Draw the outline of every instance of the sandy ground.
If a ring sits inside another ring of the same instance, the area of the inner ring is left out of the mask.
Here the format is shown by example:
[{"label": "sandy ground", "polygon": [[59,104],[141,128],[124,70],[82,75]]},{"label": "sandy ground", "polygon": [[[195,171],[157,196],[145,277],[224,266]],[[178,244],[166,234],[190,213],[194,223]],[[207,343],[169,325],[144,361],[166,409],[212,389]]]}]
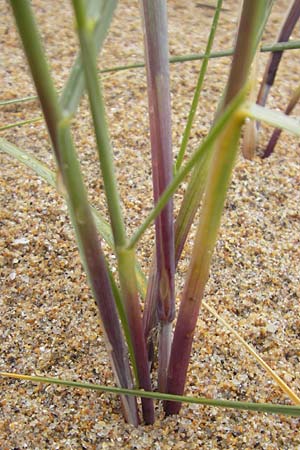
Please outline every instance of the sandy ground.
[{"label": "sandy ground", "polygon": [[[96,310],[80,262],[65,206],[57,193],[29,170],[0,152],[1,225],[0,370],[53,376],[102,384],[114,384],[104,346]],[[251,163],[240,157],[235,168],[205,296],[206,302],[215,308],[260,354],[271,367],[300,395],[299,286],[300,227],[299,214],[299,140],[283,132],[275,154],[267,160],[261,160],[258,154]],[[153,426],[140,426],[137,430],[123,422],[118,399],[113,396],[63,387],[39,385],[0,378],[0,450],[25,449],[102,449],[111,448],[142,449],[300,449],[299,419],[197,406],[184,406],[179,416],[164,418],[160,404],[156,403],[157,421]],[[127,225],[129,234],[140,224],[151,206],[151,190],[147,106],[144,69],[107,74],[103,77],[107,110]],[[196,333],[186,389],[187,394],[219,398],[290,404],[289,400],[255,361],[206,309],[202,308]],[[57,87],[63,87],[76,51],[72,16],[68,2],[34,0],[34,4]],[[120,3],[99,63],[101,68],[141,61],[143,54],[138,3],[128,0]],[[31,95],[34,91],[17,37],[7,2],[0,2],[1,78],[1,100]],[[170,26],[170,51],[172,55],[200,52],[204,50],[213,10],[193,1],[184,6],[180,0],[168,1]],[[86,98],[74,122],[74,135],[92,203],[105,214],[105,206]],[[193,62],[171,66],[174,155],[178,149],[200,64]],[[229,69],[229,57],[211,61],[190,144],[192,150],[208,130]],[[1,136],[34,155],[52,168],[54,164],[45,128],[40,122],[1,132]],[[282,62],[277,82],[267,103],[274,108],[284,109],[286,98],[298,84],[300,51],[292,51]],[[237,16],[236,1],[224,1],[219,32],[213,47],[217,50],[232,47]],[[0,107],[1,125],[40,116],[37,102]],[[263,42],[273,42],[289,1],[277,1]],[[150,230],[138,251],[140,262],[146,271],[149,266],[153,236]],[[192,243],[192,234],[178,271],[177,286],[180,293]],[[260,153],[270,134],[270,128],[262,127]],[[265,54],[259,61],[260,77],[266,60]],[[292,36],[299,39],[299,25]],[[181,196],[180,192],[176,197],[177,207]],[[294,114],[300,113],[299,105]]]}]

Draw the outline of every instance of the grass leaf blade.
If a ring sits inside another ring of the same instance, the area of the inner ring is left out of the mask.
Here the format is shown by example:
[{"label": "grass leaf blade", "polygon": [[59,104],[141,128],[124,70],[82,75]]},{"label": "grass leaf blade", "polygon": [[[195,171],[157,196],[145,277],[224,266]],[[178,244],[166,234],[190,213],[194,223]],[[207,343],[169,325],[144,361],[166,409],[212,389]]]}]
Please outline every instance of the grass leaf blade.
[{"label": "grass leaf blade", "polygon": [[300,406],[295,406],[265,403],[256,403],[205,398],[174,395],[165,393],[155,392],[149,392],[141,390],[127,389],[109,386],[99,385],[88,383],[63,380],[55,378],[17,374],[5,372],[0,372],[0,376],[39,383],[53,384],[70,387],[94,390],[102,392],[106,392],[114,394],[121,394],[162,400],[176,402],[180,401],[184,403],[218,407],[250,411],[263,412],[275,414],[280,414],[295,417],[300,417]]},{"label": "grass leaf blade", "polygon": [[279,111],[271,110],[254,103],[251,104],[247,105],[243,112],[247,117],[261,121],[263,121],[273,126],[287,131],[300,137],[300,121],[293,118]]},{"label": "grass leaf blade", "polygon": [[[98,53],[102,47],[106,36],[118,2],[117,0],[111,0],[107,1],[103,0],[90,0],[87,4],[87,11],[91,20],[95,21],[94,40],[96,51]],[[75,113],[85,88],[84,76],[83,71],[81,56],[78,54],[71,71],[60,98],[60,102],[62,109],[72,115]]]}]

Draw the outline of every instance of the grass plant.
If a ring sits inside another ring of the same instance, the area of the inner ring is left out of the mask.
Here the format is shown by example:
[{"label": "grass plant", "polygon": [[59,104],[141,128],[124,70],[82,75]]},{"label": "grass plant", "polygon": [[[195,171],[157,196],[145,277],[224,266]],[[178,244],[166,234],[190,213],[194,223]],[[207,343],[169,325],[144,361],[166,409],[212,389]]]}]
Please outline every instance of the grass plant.
[{"label": "grass plant", "polygon": [[[194,335],[210,269],[210,265],[219,229],[226,196],[239,147],[242,128],[246,120],[262,121],[300,136],[299,122],[288,116],[299,97],[299,88],[285,114],[269,110],[263,105],[256,105],[251,92],[253,88],[253,59],[260,50],[271,51],[291,48],[291,43],[281,43],[261,48],[260,41],[272,7],[273,1],[249,0],[241,1],[241,11],[234,49],[224,52],[212,53],[212,46],[222,8],[222,0],[218,0],[206,48],[205,54],[169,59],[166,0],[141,0],[141,18],[144,34],[145,62],[147,77],[152,168],[153,208],[139,228],[130,236],[126,228],[114,164],[114,153],[109,134],[101,78],[103,72],[141,67],[144,63],[97,72],[97,57],[109,28],[117,1],[72,0],[79,45],[79,52],[62,93],[56,91],[29,0],[10,0],[11,6],[35,86],[57,164],[59,187],[55,175],[46,167],[27,153],[0,138],[0,149],[30,167],[50,184],[59,189],[67,204],[74,229],[81,258],[100,316],[106,345],[117,386],[113,388],[44,377],[35,377],[1,371],[0,375],[36,382],[53,383],[111,392],[120,395],[125,420],[136,426],[141,422],[136,397],[141,397],[143,421],[148,425],[154,422],[154,399],[163,400],[166,415],[179,413],[182,401],[224,407],[300,416],[300,407],[185,397],[184,393]],[[107,206],[109,223],[89,205],[70,127],[84,91],[87,92]],[[186,155],[191,130],[201,96],[201,92],[210,58],[223,56],[233,54],[228,81],[219,102],[214,121],[208,134],[188,158]],[[182,62],[188,59],[203,59],[179,153],[175,161],[172,151],[172,132],[169,75],[169,62]],[[196,213],[200,209],[200,214],[188,272],[180,298],[179,311],[176,318],[176,298],[175,271]],[[154,222],[155,228],[155,247],[147,281],[137,261],[136,251],[145,232]],[[295,404],[300,405],[300,400],[241,337],[241,342],[272,376]],[[185,179],[188,183],[178,215],[174,216],[173,195]],[[108,243],[116,257],[116,271],[112,272],[102,248],[102,239]],[[158,392],[152,392],[151,375],[152,361],[158,353]],[[31,96],[18,100],[23,102],[37,99]],[[214,314],[214,310],[204,303],[204,307]],[[299,4],[295,1],[290,11]],[[299,16],[298,9],[292,16]]]}]

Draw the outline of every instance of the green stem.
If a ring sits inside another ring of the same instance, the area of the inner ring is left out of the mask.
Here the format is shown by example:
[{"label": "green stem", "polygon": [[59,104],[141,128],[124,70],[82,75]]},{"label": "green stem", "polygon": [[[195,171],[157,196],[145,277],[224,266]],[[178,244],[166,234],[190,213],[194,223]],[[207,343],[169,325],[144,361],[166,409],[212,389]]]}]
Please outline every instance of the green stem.
[{"label": "green stem", "polygon": [[[126,312],[131,341],[128,348],[134,348],[133,365],[138,376],[138,385],[144,389],[151,390],[150,376],[147,359],[146,347],[143,335],[141,312],[139,303],[135,269],[135,258],[134,251],[124,250],[126,245],[126,232],[121,210],[120,198],[118,193],[113,161],[113,156],[105,116],[105,108],[100,83],[97,75],[96,54],[93,36],[95,23],[87,17],[83,0],[73,0],[73,5],[76,17],[86,84],[93,120],[99,158],[107,201],[118,264],[120,282],[122,295]],[[154,412],[153,403],[149,400],[143,398],[142,402],[144,419],[146,423],[154,423]]]},{"label": "green stem", "polygon": [[8,129],[33,123],[38,122],[43,120],[43,117],[41,116],[39,117],[38,117],[13,123],[5,125],[1,127],[0,126],[0,131],[3,131]]},{"label": "green stem", "polygon": [[48,65],[44,57],[44,54],[38,33],[35,26],[31,34],[31,27],[33,24],[33,18],[28,1],[20,2],[15,0],[10,1],[19,30],[26,53],[32,76],[35,82],[36,88],[41,105],[52,142],[57,162],[60,159],[57,142],[57,125],[61,118],[55,89],[49,74]]},{"label": "green stem", "polygon": [[[236,154],[242,121],[237,115],[231,121],[218,139],[216,145],[217,149],[211,163],[205,195],[195,241],[189,270],[182,295],[179,312],[175,329],[171,353],[168,377],[167,392],[177,394],[183,393],[190,356],[195,327],[197,322],[202,299],[209,272],[210,263],[221,218],[221,214],[231,173]],[[166,414],[177,414],[180,409],[180,403],[174,403],[166,402],[165,407]]]},{"label": "green stem", "polygon": [[134,234],[129,241],[127,248],[134,248],[143,234],[168,201],[170,197],[175,193],[177,188],[187,175],[193,168],[198,161],[207,157],[212,145],[217,138],[219,134],[227,124],[234,112],[236,112],[245,99],[245,95],[247,91],[246,87],[230,104],[220,118],[216,121],[214,126],[207,137],[184,166],[180,170],[175,176],[169,185],[159,199],[156,205],[142,224]]},{"label": "green stem", "polygon": [[105,116],[106,116],[104,102],[100,84],[97,74],[96,55],[93,36],[94,30],[96,24],[88,18],[86,16],[84,4],[81,0],[74,0],[73,4],[76,15],[78,27],[78,31],[82,53],[81,55],[92,114],[96,138],[99,157],[110,217],[115,244],[116,247],[123,247],[126,242],[126,237],[124,223],[122,216],[120,199],[117,187],[112,152]]},{"label": "green stem", "polygon": [[[195,167],[192,174],[179,211],[175,224],[175,242],[176,262],[178,262],[196,212],[201,202],[204,191],[207,173],[207,168],[209,161],[208,157],[205,162],[200,161]],[[273,0],[267,0],[264,4],[260,4],[263,8],[261,22],[252,46],[251,56],[258,45],[260,39],[265,25],[271,10]],[[240,80],[244,78],[239,78],[242,73],[238,65],[234,63],[236,67],[235,73],[231,73],[232,80],[227,84],[236,90],[234,91],[238,93],[242,86]],[[216,116],[217,118],[234,96],[232,91],[228,93],[226,98],[221,100]],[[243,52],[243,45],[239,44],[242,48],[237,47],[236,51],[239,52],[239,57],[234,56],[233,60],[238,60],[244,57]],[[248,22],[245,21],[244,28],[247,30]],[[247,32],[246,30],[245,35],[247,39]]]},{"label": "green stem", "polygon": [[[236,112],[232,116],[230,121],[215,143],[213,157],[210,163],[200,216],[188,274],[182,295],[178,317],[175,329],[171,353],[168,376],[167,392],[177,394],[183,394],[194,334],[203,295],[209,272],[210,263],[220,224],[223,207],[238,147],[241,127],[244,119],[242,113]],[[223,112],[226,107],[241,91],[247,81],[258,40],[258,33],[265,18],[265,10],[263,0],[244,0],[238,32],[235,51],[225,93],[219,109],[219,114]],[[179,412],[181,405],[177,403],[166,402],[165,407],[166,414],[175,414]]]},{"label": "green stem", "polygon": [[199,75],[197,85],[195,90],[193,99],[190,111],[184,132],[181,145],[176,161],[175,170],[178,171],[181,166],[186,150],[188,142],[198,103],[208,64],[215,35],[222,5],[222,0],[218,0],[208,40],[203,61]]},{"label": "green stem", "polygon": [[[176,63],[181,63],[185,62],[201,60],[206,58],[213,59],[224,57],[232,56],[234,51],[233,49],[229,49],[221,51],[213,52],[208,55],[204,53],[200,54],[193,54],[174,56],[169,58],[169,61],[171,64]],[[300,40],[292,40],[283,43],[267,44],[262,46],[259,51],[263,53],[264,52],[279,52],[283,51],[296,49],[296,50],[300,48]],[[146,65],[142,63],[135,63],[127,65],[118,66],[102,69],[98,73],[106,73],[115,72],[134,69],[138,68],[142,68]],[[37,100],[39,96],[29,96],[27,97],[19,98],[0,101],[0,106],[4,106],[17,103],[28,102]]]},{"label": "green stem", "polygon": [[[94,23],[93,36],[94,46],[97,53],[98,54],[103,45],[106,36],[115,10],[118,2],[117,0],[87,0],[86,5],[87,13],[89,17]],[[63,110],[68,112],[68,114],[73,115],[76,111],[83,93],[85,89],[85,85],[82,62],[80,52],[79,52],[73,66],[69,76],[60,97],[60,104]]]},{"label": "green stem", "polygon": [[[85,188],[82,178],[79,163],[77,159],[69,128],[69,118],[63,116],[41,43],[39,35],[29,1],[11,0],[11,4],[27,58],[42,107],[60,172],[67,194],[67,202],[77,239],[79,249],[83,264],[100,313],[104,329],[105,342],[112,365],[118,384],[124,387],[132,387],[131,372],[114,300],[104,255],[101,246],[88,202]],[[125,396],[122,400],[126,419],[134,425],[138,424],[137,404]]]}]

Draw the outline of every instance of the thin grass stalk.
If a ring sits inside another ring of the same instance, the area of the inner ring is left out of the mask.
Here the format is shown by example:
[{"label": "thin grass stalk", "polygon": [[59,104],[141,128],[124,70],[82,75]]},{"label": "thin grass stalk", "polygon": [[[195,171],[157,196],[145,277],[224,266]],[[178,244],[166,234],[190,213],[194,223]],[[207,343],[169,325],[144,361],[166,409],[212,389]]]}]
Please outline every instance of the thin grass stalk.
[{"label": "thin grass stalk", "polygon": [[[175,222],[175,264],[177,265],[179,260],[197,209],[202,198],[207,172],[209,158],[206,158],[204,162],[198,163],[194,170],[195,176],[193,176],[189,184],[184,198],[188,200],[188,207],[186,207],[186,201],[183,201]],[[207,56],[203,61],[199,75],[197,86],[195,91],[189,116],[184,133],[176,164],[176,171],[180,167],[185,153],[196,110],[200,95],[201,90],[208,64],[221,9],[222,5],[222,1],[219,1],[216,8],[210,33],[205,52]]]},{"label": "thin grass stalk", "polygon": [[300,415],[300,406],[295,406],[278,404],[264,403],[257,403],[205,398],[201,397],[181,396],[158,392],[150,392],[133,389],[126,389],[109,386],[80,382],[76,381],[62,380],[57,378],[37,376],[19,374],[4,372],[0,372],[0,376],[4,377],[30,381],[36,383],[42,383],[59,385],[64,386],[99,391],[97,392],[106,392],[114,394],[125,394],[140,397],[151,398],[153,399],[185,402],[189,404],[196,404],[210,406],[240,410],[252,411],[288,415],[286,416],[299,417]]},{"label": "thin grass stalk", "polygon": [[[261,46],[259,50],[261,52],[273,52],[291,50],[300,48],[300,40],[292,40],[287,42],[268,44]],[[194,61],[204,59],[206,56],[205,52],[200,54],[193,54],[173,56],[168,59],[171,64],[176,63],[182,63],[190,61]],[[120,71],[141,68],[145,67],[145,65],[142,61],[138,63],[132,63],[134,64],[116,66],[100,70],[100,73],[104,73]],[[233,48],[223,50],[210,53],[210,59],[232,56],[234,52]]]},{"label": "thin grass stalk", "polygon": [[[175,224],[175,259],[177,265],[191,226],[193,222],[196,212],[201,202],[204,190],[207,174],[209,159],[206,159],[195,167],[183,199]],[[264,27],[266,23],[272,7],[273,0],[268,0],[264,5],[265,8],[258,32],[256,38],[256,48],[263,32]],[[232,93],[229,92],[228,97],[221,100],[218,110],[217,116],[223,111],[233,97]],[[235,87],[237,93],[241,87],[241,83],[232,81],[231,85]],[[237,66],[235,77],[238,77],[239,71],[238,63]],[[245,30],[247,30],[247,23],[245,20]]]},{"label": "thin grass stalk", "polygon": [[[141,5],[144,29],[144,39],[147,79],[151,148],[154,203],[157,203],[159,198],[171,181],[173,172],[172,159],[171,122],[168,51],[167,9],[165,0],[142,0]],[[160,390],[165,391],[167,371],[171,342],[171,323],[174,319],[175,311],[174,275],[175,271],[174,246],[173,201],[171,197],[155,221],[156,255],[155,253],[157,275],[150,278],[149,288],[148,292],[158,297],[154,299],[146,295],[146,310],[149,304],[154,304],[157,309],[157,316],[160,324],[158,383]],[[153,279],[157,285],[157,289],[152,289],[151,283]]]},{"label": "thin grass stalk", "polygon": [[[258,51],[263,53],[266,52],[282,52],[287,50],[300,49],[300,40],[291,40],[286,42],[271,44],[262,45]],[[200,60],[207,58],[206,52],[201,54],[192,54],[173,56],[169,58],[169,64],[181,63]],[[141,62],[140,63],[136,63],[124,65],[105,68],[100,70],[99,73],[112,73],[120,71],[136,69],[145,67],[145,63]],[[0,101],[0,106],[4,106],[12,104],[30,102],[36,101],[39,97],[35,95],[34,96],[30,96],[19,98],[4,100]],[[211,52],[208,59],[213,59],[225,57],[232,56],[235,50],[231,48],[231,49],[222,50],[222,51]]]},{"label": "thin grass stalk", "polygon": [[[167,389],[168,393],[183,394],[190,356],[193,338],[203,295],[209,272],[210,263],[217,236],[226,195],[237,151],[240,132],[244,117],[237,112],[233,116],[231,120],[216,143],[214,154],[209,169],[201,213],[192,254],[191,262],[181,299],[180,308],[174,334],[169,366]],[[262,21],[265,6],[261,0],[244,0],[236,43],[236,48],[223,101],[223,108],[235,97],[246,83],[257,43],[257,34]],[[167,415],[180,412],[181,403],[166,402],[164,406]]]},{"label": "thin grass stalk", "polygon": [[190,111],[185,128],[181,144],[176,161],[175,167],[175,171],[178,171],[181,165],[184,158],[193,123],[199,101],[200,95],[208,65],[216,31],[220,14],[222,7],[223,0],[218,0],[214,15],[213,21],[211,27],[210,32],[205,51],[205,56],[202,63],[198,78],[197,84],[195,89]]},{"label": "thin grass stalk", "polygon": [[[63,116],[50,74],[29,1],[10,0],[17,25],[43,111],[59,169],[67,192],[67,202],[76,235],[80,253],[100,314],[103,325],[105,342],[115,375],[118,384],[124,387],[132,387],[131,372],[114,300],[109,277],[104,256],[90,209],[78,162],[69,129],[69,119]],[[137,427],[138,417],[136,403],[128,397],[122,397],[125,419]]]},{"label": "thin grass stalk", "polygon": [[30,124],[38,122],[43,121],[44,118],[41,116],[33,118],[26,120],[20,121],[8,124],[5,125],[0,127],[0,131],[5,131],[5,130],[20,126],[27,125],[25,124]]},{"label": "thin grass stalk", "polygon": [[[270,90],[274,82],[279,64],[283,55],[283,51],[276,51],[271,54],[268,62],[266,66],[263,78],[258,95],[257,99],[257,103],[263,107],[266,103],[267,97]],[[288,41],[291,34],[300,16],[300,0],[295,0],[290,2],[290,7],[284,20],[280,31],[277,39],[278,43],[284,42]]]},{"label": "thin grass stalk", "polygon": [[114,167],[112,151],[106,121],[105,119],[106,115],[101,86],[97,76],[96,55],[96,51],[93,40],[93,35],[95,24],[91,18],[86,14],[84,2],[80,0],[73,0],[73,5],[77,22],[77,28],[81,49],[82,64],[84,72],[85,82],[89,98],[95,133],[99,158],[101,167],[104,185],[115,244],[116,247],[121,247],[125,245],[126,241],[126,235],[124,223],[121,210],[121,203],[118,191]]},{"label": "thin grass stalk", "polygon": [[[91,22],[94,23],[93,30],[94,45],[96,53],[98,54],[103,45],[106,36],[115,10],[119,0],[88,0],[86,5],[87,13]],[[68,112],[69,115],[73,115],[76,111],[85,88],[85,83],[80,52],[79,52],[76,58],[69,76],[60,97],[60,103],[63,110]]]},{"label": "thin grass stalk", "polygon": [[[241,121],[237,115],[231,122],[221,136],[218,147],[218,153],[214,156],[209,173],[209,182],[206,188],[200,219],[196,236],[189,270],[182,295],[173,341],[169,366],[167,392],[174,394],[183,394],[192,345],[193,338],[206,283],[208,278],[210,263],[220,221],[220,210],[224,204],[226,190],[235,158],[240,131]],[[166,414],[178,414],[181,404],[166,402],[165,407]]]},{"label": "thin grass stalk", "polygon": [[[286,384],[265,362],[255,350],[229,325],[227,321],[220,317],[216,310],[210,306],[202,299],[202,306],[206,308],[213,315],[229,330],[230,330],[244,347],[256,360],[259,365],[263,367],[276,383],[289,397],[295,404],[300,404],[300,399]],[[19,149],[5,140],[0,138],[0,150],[1,150],[17,159],[17,160],[31,169],[39,176],[53,187],[57,189],[56,182],[56,177],[54,173],[43,164],[30,155]],[[92,208],[92,211],[97,228],[100,234],[112,248],[113,244],[112,240],[109,236],[110,232],[109,225],[104,222],[97,211]],[[138,276],[138,285],[142,298],[145,298],[146,290],[146,280],[141,271],[140,267],[136,266],[136,272]],[[115,299],[118,297],[119,293],[112,276],[110,278],[112,285]],[[59,193],[64,195],[64,191],[60,190]]]},{"label": "thin grass stalk", "polygon": [[202,303],[209,312],[231,332],[234,336],[242,345],[256,360],[260,365],[270,376],[275,382],[290,399],[293,402],[297,405],[300,405],[300,399],[295,392],[292,391],[289,387],[276,373],[260,356],[253,347],[246,342],[239,333],[222,318],[213,307],[209,306],[203,299]]},{"label": "thin grass stalk", "polygon": [[[118,264],[120,282],[123,300],[130,332],[130,348],[133,348],[132,363],[134,367],[138,385],[145,390],[151,390],[151,384],[145,343],[143,334],[141,310],[139,302],[135,270],[135,257],[134,250],[125,249],[127,243],[126,232],[121,210],[121,206],[114,169],[113,156],[105,116],[105,109],[100,82],[97,75],[96,54],[93,39],[93,25],[86,14],[85,6],[83,0],[73,0],[73,5],[76,17],[86,84],[93,120],[99,158],[107,201]],[[146,423],[154,423],[154,411],[153,402],[148,399],[142,399],[143,415]]]}]

